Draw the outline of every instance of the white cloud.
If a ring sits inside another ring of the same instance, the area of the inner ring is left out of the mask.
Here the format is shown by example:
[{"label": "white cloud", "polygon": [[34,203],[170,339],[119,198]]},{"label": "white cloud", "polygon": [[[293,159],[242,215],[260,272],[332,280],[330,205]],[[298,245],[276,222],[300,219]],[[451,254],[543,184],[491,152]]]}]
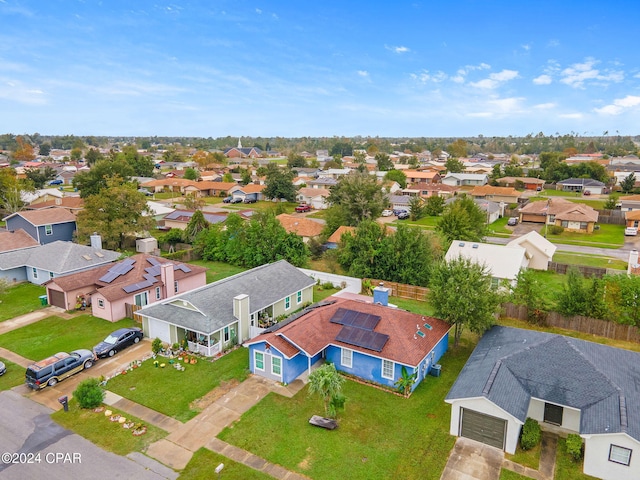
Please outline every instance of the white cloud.
[{"label": "white cloud", "polygon": [[365,70],[358,70],[357,73],[359,76],[364,77],[369,77],[369,72]]},{"label": "white cloud", "polygon": [[549,75],[543,74],[533,79],[533,83],[537,85],[547,85],[552,83],[552,79]]},{"label": "white cloud", "polygon": [[531,48],[532,47],[528,44],[525,44],[523,45],[520,46],[526,51],[529,51]]},{"label": "white cloud", "polygon": [[556,39],[551,39],[547,44],[548,47],[556,47],[560,45],[560,42]]},{"label": "white cloud", "polygon": [[440,71],[430,74],[428,70],[424,70],[417,74],[410,74],[411,78],[423,84],[428,82],[439,83],[447,79],[449,77],[444,72]]},{"label": "white cloud", "polygon": [[461,84],[465,82],[464,76],[460,75],[455,75],[457,76],[451,77],[451,79],[454,83],[458,83]]},{"label": "white cloud", "polygon": [[594,111],[601,114],[612,115],[618,115],[627,109],[635,107],[640,105],[640,96],[627,95],[627,96],[621,99],[615,99],[612,104],[607,105],[601,108],[594,109]]},{"label": "white cloud", "polygon": [[588,58],[582,63],[577,63],[570,66],[561,71],[561,77],[560,82],[574,88],[584,89],[585,84],[592,84],[607,85],[611,82],[621,82],[624,78],[624,73],[621,71],[606,70],[602,71],[594,68],[599,62],[592,58]]},{"label": "white cloud", "polygon": [[257,14],[262,14],[262,10],[258,8],[256,8],[255,11]]},{"label": "white cloud", "polygon": [[0,99],[2,99],[28,105],[43,105],[47,103],[46,93],[41,89],[28,86],[19,81],[5,80],[0,83]]},{"label": "white cloud", "polygon": [[541,103],[543,104],[538,104],[533,106],[533,108],[541,110],[545,110],[554,108],[557,105],[554,103]]},{"label": "white cloud", "polygon": [[410,50],[408,47],[404,46],[391,46],[385,45],[386,49],[398,54],[409,52]]},{"label": "white cloud", "polygon": [[581,113],[569,113],[567,114],[560,114],[559,116],[560,118],[573,119],[579,119],[583,118],[583,114]]},{"label": "white cloud", "polygon": [[481,80],[477,82],[471,82],[470,85],[477,88],[486,89],[494,89],[506,82],[516,78],[519,76],[517,71],[504,69],[500,72],[490,74],[488,78]]}]

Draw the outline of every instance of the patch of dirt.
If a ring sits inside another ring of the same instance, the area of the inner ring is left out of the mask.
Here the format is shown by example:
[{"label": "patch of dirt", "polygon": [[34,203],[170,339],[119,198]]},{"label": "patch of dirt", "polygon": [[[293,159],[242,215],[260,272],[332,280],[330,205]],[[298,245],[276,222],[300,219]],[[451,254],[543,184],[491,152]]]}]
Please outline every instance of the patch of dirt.
[{"label": "patch of dirt", "polygon": [[303,470],[307,470],[310,468],[311,454],[311,447],[309,447],[305,450],[308,454],[300,463],[299,461],[298,467]]},{"label": "patch of dirt", "polygon": [[426,415],[428,419],[429,418],[436,418],[436,415],[431,413],[430,413]]},{"label": "patch of dirt", "polygon": [[193,401],[190,405],[190,409],[200,411],[204,409],[213,403],[218,399],[227,393],[238,385],[240,383],[235,379],[228,381],[222,381],[218,387],[214,389],[209,392],[204,396]]}]

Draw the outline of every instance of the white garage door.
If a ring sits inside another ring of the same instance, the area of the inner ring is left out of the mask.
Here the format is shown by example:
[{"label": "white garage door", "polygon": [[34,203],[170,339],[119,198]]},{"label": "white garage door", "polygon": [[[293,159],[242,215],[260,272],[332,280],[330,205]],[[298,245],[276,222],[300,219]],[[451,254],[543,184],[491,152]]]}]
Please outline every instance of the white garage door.
[{"label": "white garage door", "polygon": [[149,319],[149,337],[152,339],[159,338],[163,341],[169,343],[171,342],[170,337],[170,324],[159,320]]},{"label": "white garage door", "polygon": [[503,450],[506,431],[506,420],[472,410],[461,408],[461,419],[460,436],[468,438]]}]

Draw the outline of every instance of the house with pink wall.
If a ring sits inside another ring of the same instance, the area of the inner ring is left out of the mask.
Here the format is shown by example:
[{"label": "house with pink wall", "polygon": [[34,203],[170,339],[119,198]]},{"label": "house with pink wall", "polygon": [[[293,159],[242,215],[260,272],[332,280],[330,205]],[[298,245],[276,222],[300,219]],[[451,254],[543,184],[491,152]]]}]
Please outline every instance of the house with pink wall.
[{"label": "house with pink wall", "polygon": [[90,270],[53,279],[46,284],[49,303],[71,311],[79,307],[89,309],[94,316],[114,322],[127,317],[127,309],[145,306],[191,290],[206,285],[206,268],[194,265],[182,263],[146,254],[137,254],[121,261]]}]

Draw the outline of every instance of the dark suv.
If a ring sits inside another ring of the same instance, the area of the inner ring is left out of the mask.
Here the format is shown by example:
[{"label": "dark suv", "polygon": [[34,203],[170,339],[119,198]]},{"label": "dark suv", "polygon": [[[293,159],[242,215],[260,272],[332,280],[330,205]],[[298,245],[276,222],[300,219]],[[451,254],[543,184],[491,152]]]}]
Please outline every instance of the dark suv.
[{"label": "dark suv", "polygon": [[80,349],[68,353],[60,352],[48,358],[28,366],[25,375],[26,385],[35,390],[39,390],[47,386],[53,386],[66,378],[92,366],[96,359],[94,353],[89,350],[84,349]]}]

